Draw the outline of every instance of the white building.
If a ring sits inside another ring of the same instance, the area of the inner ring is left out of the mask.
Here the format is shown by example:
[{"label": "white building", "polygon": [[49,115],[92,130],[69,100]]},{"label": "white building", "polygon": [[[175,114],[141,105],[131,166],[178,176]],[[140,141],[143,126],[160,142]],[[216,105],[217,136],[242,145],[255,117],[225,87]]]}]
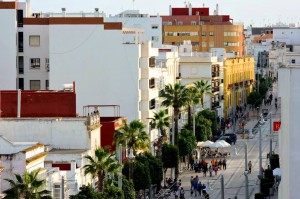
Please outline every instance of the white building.
[{"label": "white building", "polygon": [[[181,77],[181,81],[183,85],[191,84],[197,81],[207,81],[211,88],[213,96],[206,94],[204,98],[204,102],[203,107],[205,109],[209,109],[216,110],[218,114],[222,113],[216,109],[221,109],[220,104],[220,98],[221,100],[220,91],[220,86],[221,82],[220,77],[220,67],[221,63],[218,60],[217,56],[211,53],[197,52],[192,52],[192,46],[190,41],[184,41],[184,44],[179,46],[179,58],[180,56],[179,65],[179,70]],[[201,107],[203,106],[198,106]]]},{"label": "white building", "polygon": [[146,41],[152,41],[152,47],[159,48],[162,46],[162,19],[159,15],[157,16],[151,16],[151,17],[147,14],[141,14],[140,15],[139,10],[128,10],[116,15],[105,18],[105,22],[122,22],[123,27],[128,28],[143,29],[146,35],[140,36],[136,39]]},{"label": "white building", "polygon": [[281,128],[279,134],[279,146],[280,166],[282,173],[281,182],[279,188],[279,199],[292,198],[297,198],[299,194],[300,174],[299,172],[297,172],[300,166],[299,151],[299,131],[300,93],[300,88],[297,83],[300,78],[300,65],[295,64],[287,67],[283,67],[279,69],[279,78],[278,82],[279,90],[279,98],[281,98]]},{"label": "white building", "polygon": [[[0,14],[10,13],[11,17],[6,18],[5,23],[0,25],[9,32],[2,34],[18,35],[17,40],[18,50],[15,44],[10,38],[4,35],[0,39],[12,46],[12,50],[5,50],[1,55],[5,61],[0,68],[1,77],[6,79],[0,79],[2,89],[13,89],[17,88],[29,90],[61,89],[63,84],[75,81],[77,86],[77,111],[80,116],[83,105],[90,104],[110,104],[121,105],[121,114],[127,117],[129,121],[140,118],[144,123],[148,123],[147,118],[152,117],[152,113],[159,90],[153,84],[153,79],[159,75],[160,71],[159,66],[155,63],[155,58],[158,54],[158,48],[152,48],[152,43],[143,38],[148,30],[147,37],[151,37],[158,47],[161,42],[161,18],[140,14],[135,11],[123,13],[116,18],[112,17],[112,21],[119,19],[132,28],[122,28],[122,22],[104,22],[104,14],[97,9],[92,13],[68,13],[64,7],[61,13],[31,13],[29,0],[26,2],[10,3],[11,9],[6,9],[6,2],[0,2]],[[130,18],[135,18],[129,23],[125,22]],[[14,69],[17,63],[17,73]],[[17,77],[17,86],[14,85]],[[15,13],[19,13],[18,18]]]},{"label": "white building", "polygon": [[[8,141],[11,140],[12,146],[22,143],[35,142],[43,143],[42,148],[44,151],[44,144],[48,155],[42,160],[42,164],[48,169],[50,169],[58,167],[60,171],[65,171],[65,181],[69,191],[65,193],[68,195],[76,194],[80,186],[96,182],[90,175],[84,175],[84,165],[88,164],[88,163],[84,156],[91,155],[96,148],[100,146],[100,116],[96,114],[87,117],[73,118],[28,118],[4,119],[0,120],[0,129],[1,135],[6,137]],[[0,143],[0,155],[6,150],[12,150],[12,147],[7,147],[8,143],[6,140],[6,145]],[[4,164],[2,159],[2,166],[4,167],[4,171],[9,168]],[[54,183],[54,181],[48,179],[49,183]],[[59,174],[61,178],[64,174]],[[26,162],[22,161],[24,166]],[[25,168],[22,167],[24,173]],[[26,168],[30,172],[30,168]],[[51,185],[53,189],[55,187]],[[5,177],[4,174],[1,176]],[[31,156],[27,158],[32,158]]]},{"label": "white building", "polygon": [[44,145],[36,142],[13,142],[1,135],[0,136],[0,164],[3,169],[1,173],[0,184],[0,193],[9,188],[10,184],[3,179],[11,179],[15,180],[14,174],[18,174],[23,175],[25,171],[30,172],[35,170],[44,168],[44,161],[47,154],[44,150]]}]

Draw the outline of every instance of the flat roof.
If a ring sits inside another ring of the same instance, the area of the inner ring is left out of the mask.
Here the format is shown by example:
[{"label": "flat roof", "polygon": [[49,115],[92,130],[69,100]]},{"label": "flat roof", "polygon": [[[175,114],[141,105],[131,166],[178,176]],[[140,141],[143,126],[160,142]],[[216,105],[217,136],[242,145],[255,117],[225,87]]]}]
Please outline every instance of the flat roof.
[{"label": "flat roof", "polygon": [[47,153],[50,154],[79,154],[84,153],[88,151],[87,149],[52,149]]}]

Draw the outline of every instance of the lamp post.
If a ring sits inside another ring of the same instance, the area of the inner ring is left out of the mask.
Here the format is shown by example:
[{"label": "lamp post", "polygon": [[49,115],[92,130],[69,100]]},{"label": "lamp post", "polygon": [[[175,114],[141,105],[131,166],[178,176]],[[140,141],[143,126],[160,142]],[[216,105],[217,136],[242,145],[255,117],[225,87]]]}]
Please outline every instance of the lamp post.
[{"label": "lamp post", "polygon": [[260,107],[255,108],[257,109],[257,120],[259,120],[259,111]]},{"label": "lamp post", "polygon": [[[122,191],[122,168],[120,165],[119,169],[118,182],[118,189],[119,187]],[[121,166],[122,164],[122,144],[119,144],[119,162]]]},{"label": "lamp post", "polygon": [[130,152],[128,158],[129,156],[130,161],[129,170],[129,179],[133,178],[132,177],[132,172],[133,174],[132,169],[132,163],[135,157],[133,153],[133,149],[131,148],[130,147]]},{"label": "lamp post", "polygon": [[246,141],[244,145],[245,153],[245,173],[244,171],[245,179],[245,199],[249,199],[249,192],[248,177],[248,159],[247,154],[248,156],[248,150],[247,152],[248,148],[247,143]]},{"label": "lamp post", "polygon": [[272,112],[270,112],[270,147],[269,160],[271,159],[272,153]]}]

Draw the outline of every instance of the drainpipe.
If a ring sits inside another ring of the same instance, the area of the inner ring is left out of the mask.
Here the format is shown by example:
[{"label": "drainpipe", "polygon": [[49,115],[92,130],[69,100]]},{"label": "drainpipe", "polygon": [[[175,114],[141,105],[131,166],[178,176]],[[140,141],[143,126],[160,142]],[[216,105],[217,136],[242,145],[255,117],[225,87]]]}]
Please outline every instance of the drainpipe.
[{"label": "drainpipe", "polygon": [[20,118],[21,116],[21,89],[18,89],[17,100],[17,117]]}]

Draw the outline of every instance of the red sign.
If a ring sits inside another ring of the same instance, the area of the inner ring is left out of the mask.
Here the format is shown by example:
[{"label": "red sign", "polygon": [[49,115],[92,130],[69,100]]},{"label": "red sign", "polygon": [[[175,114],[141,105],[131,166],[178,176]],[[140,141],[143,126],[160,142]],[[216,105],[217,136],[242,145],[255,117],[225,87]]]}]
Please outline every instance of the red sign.
[{"label": "red sign", "polygon": [[281,121],[274,121],[273,124],[273,131],[279,131],[281,125]]}]

